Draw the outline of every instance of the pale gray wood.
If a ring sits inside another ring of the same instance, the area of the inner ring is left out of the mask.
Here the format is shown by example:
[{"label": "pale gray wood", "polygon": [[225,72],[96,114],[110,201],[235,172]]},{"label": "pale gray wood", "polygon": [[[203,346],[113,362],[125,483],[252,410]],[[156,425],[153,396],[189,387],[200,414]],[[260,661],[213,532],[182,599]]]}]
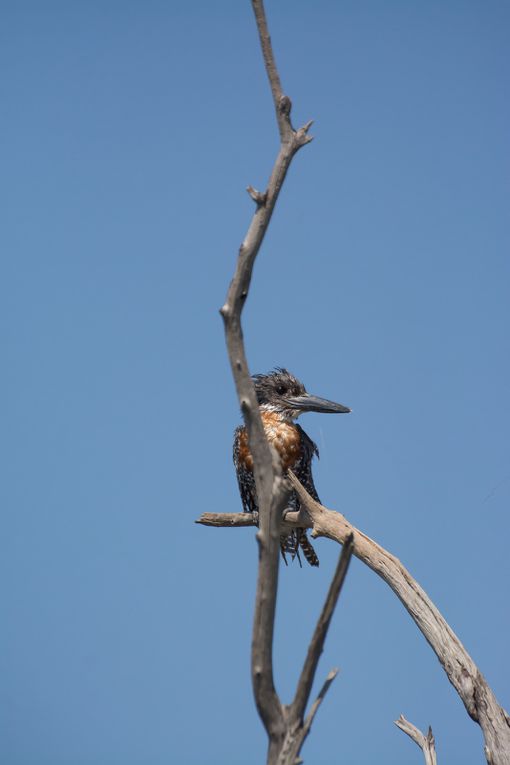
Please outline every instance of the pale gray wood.
[{"label": "pale gray wood", "polygon": [[289,709],[289,716],[299,722],[303,721],[319,659],[322,653],[329,626],[347,573],[353,550],[353,538],[346,540],[340,557],[321,613],[318,619],[314,633],[310,642],[307,654],[298,683],[294,700]]},{"label": "pale gray wood", "polygon": [[[268,764],[273,765],[296,765],[300,745],[306,736],[319,705],[335,675],[333,670],[304,722],[291,717],[288,707],[282,705],[274,686],[272,651],[279,559],[279,539],[281,530],[295,525],[312,528],[314,536],[327,536],[343,545],[352,533],[354,553],[384,579],[398,596],[436,653],[449,678],[461,697],[470,716],[480,724],[485,738],[485,752],[488,765],[510,765],[510,718],[497,702],[490,688],[456,636],[428,597],[397,559],[348,523],[344,517],[315,503],[292,474],[289,478],[310,513],[294,513],[282,524],[281,517],[288,493],[287,482],[281,477],[279,465],[266,440],[245,353],[241,323],[241,313],[249,291],[253,267],[291,161],[298,150],[312,140],[308,133],[312,122],[295,131],[290,120],[291,100],[283,93],[273,54],[262,0],[252,0],[265,65],[271,88],[280,138],[280,147],[266,190],[262,193],[249,186],[248,191],[257,206],[244,240],[240,247],[235,273],[222,309],[229,359],[254,461],[254,471],[259,507],[259,565],[252,644],[252,678],[256,705],[269,737]],[[244,515],[204,514],[197,522],[209,525],[238,527],[255,524],[255,518]]]},{"label": "pale gray wood", "polygon": [[[484,677],[454,632],[425,592],[398,559],[352,525],[342,514],[326,508],[313,500],[290,470],[289,480],[306,508],[302,513],[288,513],[280,529],[281,532],[294,527],[310,528],[314,537],[324,536],[342,545],[352,533],[354,542],[353,554],[383,579],[391,588],[400,600],[435,653],[452,684],[463,702],[470,717],[480,725],[484,738],[484,752],[488,765],[510,765],[510,717],[500,705]],[[206,513],[196,521],[205,525],[225,526],[248,525],[240,518],[241,514]],[[239,517],[239,522],[232,523],[230,519]]]},{"label": "pale gray wood", "polygon": [[421,749],[424,755],[425,765],[437,765],[437,761],[435,747],[435,740],[430,725],[426,736],[415,726],[411,723],[401,714],[398,720],[395,721],[395,725],[408,735]]},{"label": "pale gray wood", "polygon": [[265,65],[271,88],[280,138],[280,146],[266,190],[262,193],[250,186],[246,189],[257,206],[246,235],[240,247],[235,272],[224,304],[220,311],[223,318],[229,359],[254,462],[254,476],[257,490],[259,531],[257,537],[259,548],[259,561],[252,641],[252,682],[256,706],[269,737],[268,762],[272,765],[278,761],[289,729],[288,715],[275,690],[272,652],[279,565],[280,535],[279,531],[283,509],[287,502],[289,487],[282,477],[279,462],[266,439],[245,352],[241,322],[241,314],[249,291],[254,263],[271,219],[276,202],[291,162],[297,151],[312,140],[308,133],[311,121],[297,131],[293,129],[290,118],[291,101],[282,91],[273,53],[262,0],[252,0]]},{"label": "pale gray wood", "polygon": [[364,534],[356,529],[339,513],[327,509],[312,499],[293,474],[289,474],[292,485],[297,492],[309,515],[312,528],[312,536],[325,536],[343,544],[350,534],[354,534],[354,554],[365,563],[389,585],[403,604],[436,654],[450,681],[457,691],[470,717],[480,724],[485,741],[484,750],[488,765],[510,765],[510,717],[497,701],[489,685],[457,636],[425,592],[398,559]]},{"label": "pale gray wood", "polygon": [[298,760],[300,751],[310,731],[312,723],[321,703],[338,672],[336,668],[331,670],[327,677],[317,698],[311,706],[308,716],[304,718],[319,660],[322,653],[329,626],[347,573],[353,550],[352,540],[347,540],[344,546],[335,570],[322,611],[318,619],[297,686],[293,702],[284,709],[286,728],[284,740],[278,752],[276,760],[276,765],[294,765]]}]

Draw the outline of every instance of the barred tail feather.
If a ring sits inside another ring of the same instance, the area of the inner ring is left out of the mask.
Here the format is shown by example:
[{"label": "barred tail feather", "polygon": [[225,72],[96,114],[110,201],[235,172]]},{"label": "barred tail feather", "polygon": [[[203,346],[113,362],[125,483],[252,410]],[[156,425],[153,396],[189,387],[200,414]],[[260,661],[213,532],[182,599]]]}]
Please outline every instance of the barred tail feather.
[{"label": "barred tail feather", "polygon": [[291,557],[293,561],[296,557],[301,568],[302,565],[300,555],[300,546],[305,558],[311,566],[319,566],[319,560],[312,545],[309,540],[305,529],[296,529],[286,535],[280,537],[281,552],[285,563],[287,565],[286,553],[288,553]]},{"label": "barred tail feather", "polygon": [[282,556],[286,565],[287,565],[286,553],[290,555],[292,560],[296,557],[296,555],[299,545],[296,535],[294,530],[288,534],[280,536],[280,544]]},{"label": "barred tail feather", "polygon": [[319,567],[319,560],[317,555],[307,535],[306,530],[302,529],[297,530],[299,544],[308,563],[312,566]]}]

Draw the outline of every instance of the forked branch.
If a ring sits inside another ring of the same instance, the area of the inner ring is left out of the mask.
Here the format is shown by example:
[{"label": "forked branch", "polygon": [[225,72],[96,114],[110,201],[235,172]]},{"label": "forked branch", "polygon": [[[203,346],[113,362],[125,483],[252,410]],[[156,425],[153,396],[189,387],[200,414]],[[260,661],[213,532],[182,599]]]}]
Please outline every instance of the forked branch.
[{"label": "forked branch", "polygon": [[407,720],[401,714],[399,719],[395,721],[395,725],[401,729],[405,733],[420,747],[424,755],[425,765],[437,765],[437,761],[435,747],[435,740],[430,725],[426,736],[415,726]]},{"label": "forked branch", "polygon": [[[353,538],[353,554],[383,579],[398,597],[434,651],[449,679],[462,700],[470,717],[480,724],[485,741],[484,750],[488,765],[510,765],[510,717],[499,704],[486,680],[454,632],[425,592],[398,559],[356,528],[341,514],[326,508],[314,500],[289,470],[289,479],[306,510],[299,513],[288,513],[281,527],[282,532],[293,527],[304,527],[312,529],[312,537],[324,536],[344,545],[351,534]],[[207,525],[246,525],[243,518],[232,524],[230,520],[240,514],[211,514],[202,515],[197,522]]]},{"label": "forked branch", "polygon": [[348,539],[342,550],[323,608],[317,622],[297,686],[295,697],[291,705],[285,709],[286,733],[277,761],[277,765],[294,765],[298,760],[298,756],[309,732],[316,713],[330,686],[339,671],[335,668],[331,670],[326,679],[317,698],[312,705],[306,719],[304,718],[319,660],[322,653],[327,633],[347,572],[352,555],[353,547],[352,539]]},{"label": "forked branch", "polygon": [[388,584],[400,600],[436,654],[447,675],[463,702],[470,717],[480,724],[485,740],[484,752],[489,765],[510,765],[510,717],[498,703],[489,685],[464,647],[444,618],[425,592],[398,559],[354,527],[339,513],[326,509],[311,497],[293,474],[289,473],[290,481],[310,517],[312,536],[325,536],[343,544],[350,534],[354,534],[354,554],[364,562]]},{"label": "forked branch", "polygon": [[353,536],[346,540],[332,580],[324,606],[318,620],[315,631],[309,646],[306,658],[298,684],[295,698],[291,706],[291,712],[298,721],[303,719],[307,703],[309,698],[319,659],[322,653],[328,629],[347,573],[353,550]]}]

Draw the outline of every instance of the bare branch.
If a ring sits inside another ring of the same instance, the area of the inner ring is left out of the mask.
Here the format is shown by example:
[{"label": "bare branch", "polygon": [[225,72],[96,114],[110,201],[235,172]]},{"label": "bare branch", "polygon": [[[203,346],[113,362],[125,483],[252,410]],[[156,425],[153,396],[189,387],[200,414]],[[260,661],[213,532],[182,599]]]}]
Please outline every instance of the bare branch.
[{"label": "bare branch", "polygon": [[334,668],[329,673],[316,699],[315,700],[305,721],[298,719],[293,715],[291,707],[286,708],[286,728],[285,737],[278,752],[275,761],[275,765],[298,765],[303,761],[298,757],[302,747],[310,731],[312,723],[319,708],[331,684],[338,673],[338,669]]},{"label": "bare branch", "polygon": [[338,668],[333,668],[328,674],[324,683],[317,697],[313,703],[304,723],[304,739],[308,735],[313,721],[320,705],[322,702],[331,684],[336,677],[339,671]]},{"label": "bare branch", "polygon": [[[293,488],[306,508],[306,512],[286,514],[281,530],[294,527],[311,528],[313,537],[325,536],[343,545],[352,533],[354,541],[353,554],[383,579],[391,588],[400,600],[434,651],[449,679],[462,700],[470,717],[480,724],[485,740],[485,755],[489,765],[509,765],[508,754],[510,750],[510,718],[498,702],[482,674],[460,641],[429,597],[398,559],[356,528],[341,514],[326,508],[313,500],[290,470],[288,476]],[[215,525],[239,525],[228,521],[232,514],[210,514],[215,520]]]},{"label": "bare branch", "polygon": [[339,513],[327,509],[314,500],[289,470],[289,479],[310,516],[313,537],[324,536],[343,544],[350,534],[354,536],[354,554],[383,579],[391,588],[400,600],[436,654],[447,675],[463,702],[470,717],[480,724],[485,740],[485,753],[489,765],[508,765],[508,753],[510,749],[510,718],[499,704],[482,674],[460,641],[429,597],[398,559],[354,527]]},{"label": "bare branch", "polygon": [[347,572],[353,549],[352,538],[346,542],[338,563],[321,613],[318,620],[307,654],[299,680],[294,701],[284,710],[285,720],[285,736],[278,750],[275,761],[276,765],[295,765],[304,742],[310,731],[312,723],[320,705],[337,673],[337,669],[331,670],[305,721],[304,713],[310,694],[319,659],[322,652],[329,625]]},{"label": "bare branch", "polygon": [[257,708],[270,739],[270,753],[283,738],[285,729],[283,709],[274,685],[272,651],[279,563],[279,530],[282,512],[288,496],[288,484],[282,479],[280,466],[266,439],[246,358],[241,323],[241,313],[248,294],[254,264],[272,215],[277,199],[291,162],[297,151],[311,140],[308,134],[309,124],[297,131],[293,131],[290,120],[290,99],[283,95],[272,51],[262,0],[252,0],[265,63],[274,99],[281,141],[281,145],[265,192],[261,193],[248,186],[248,191],[257,206],[244,240],[240,247],[236,270],[228,291],[227,298],[220,312],[223,317],[228,354],[252,454],[259,512],[260,529],[257,537],[259,544],[259,563],[252,644],[252,681]]},{"label": "bare branch", "polygon": [[[258,514],[242,512],[238,513],[221,513],[205,512],[194,522],[201,525],[217,527],[256,527],[258,524]],[[286,514],[285,519],[281,521],[280,532],[282,534],[296,528],[312,528],[312,524],[309,515],[305,512],[303,513],[291,512]]]},{"label": "bare branch", "polygon": [[290,115],[291,103],[289,98],[284,96],[272,48],[270,35],[268,29],[264,6],[262,0],[252,0],[252,4],[254,12],[267,75],[269,80],[274,104],[280,137],[282,142],[286,141],[292,131],[292,127],[290,121]]},{"label": "bare branch", "polygon": [[422,732],[411,723],[405,719],[403,715],[401,714],[398,720],[395,721],[395,725],[401,729],[405,733],[422,749],[425,761],[425,765],[437,765],[435,746],[435,740],[432,732],[432,728],[429,726],[427,736],[424,736]]},{"label": "bare branch", "polygon": [[351,559],[353,550],[353,539],[352,535],[346,541],[341,554],[321,613],[308,649],[307,655],[298,684],[295,698],[291,706],[290,716],[302,722],[320,657],[322,653],[327,633]]},{"label": "bare branch", "polygon": [[258,509],[261,520],[261,526],[257,536],[259,544],[259,564],[252,641],[252,680],[256,705],[271,742],[280,740],[284,733],[284,724],[283,709],[274,685],[273,658],[273,640],[279,565],[280,543],[279,528],[283,509],[287,500],[288,493],[281,476],[275,475],[274,488],[268,512],[264,518],[264,508]]},{"label": "bare branch", "polygon": [[256,526],[258,518],[254,518],[254,514],[242,512],[244,513],[203,513],[195,522],[195,523],[207,526],[222,527],[235,527]]},{"label": "bare branch", "polygon": [[[241,323],[241,313],[249,289],[254,261],[257,255],[279,190],[273,189],[272,206],[258,206],[244,242],[241,246],[235,274],[229,289],[226,302],[221,311],[224,321],[227,346],[233,375],[248,435],[250,450],[253,457],[260,520],[259,543],[259,569],[252,643],[252,678],[255,698],[258,711],[269,735],[278,730],[283,730],[283,716],[282,707],[274,686],[272,659],[272,646],[278,575],[279,536],[278,531],[286,496],[277,464],[266,439],[245,353]],[[281,174],[278,156],[273,175]]]},{"label": "bare branch", "polygon": [[[252,0],[263,55],[274,103],[281,143],[266,191],[260,192],[249,186],[248,191],[256,204],[256,210],[239,252],[236,270],[221,312],[224,322],[229,358],[254,462],[254,472],[259,510],[259,565],[252,646],[252,679],[257,708],[269,736],[268,763],[295,764],[301,743],[334,676],[331,672],[304,724],[288,717],[290,712],[306,705],[320,650],[310,647],[296,695],[296,707],[283,708],[274,686],[272,648],[278,576],[280,530],[293,525],[313,528],[313,536],[326,536],[344,545],[350,535],[354,554],[386,581],[400,599],[435,652],[472,718],[480,724],[485,738],[485,753],[489,765],[508,765],[507,754],[510,749],[510,719],[498,703],[482,675],[454,633],[426,594],[397,559],[348,523],[342,515],[326,509],[312,499],[291,473],[288,477],[308,512],[288,514],[283,525],[281,518],[287,497],[288,487],[266,439],[246,358],[241,325],[241,313],[249,291],[254,263],[270,221],[278,196],[295,153],[312,139],[308,134],[311,121],[295,132],[290,121],[291,100],[283,93],[272,49],[262,0]],[[196,521],[206,525],[247,526],[256,521],[241,514],[228,515],[208,513]],[[296,724],[302,729],[296,737]]]}]

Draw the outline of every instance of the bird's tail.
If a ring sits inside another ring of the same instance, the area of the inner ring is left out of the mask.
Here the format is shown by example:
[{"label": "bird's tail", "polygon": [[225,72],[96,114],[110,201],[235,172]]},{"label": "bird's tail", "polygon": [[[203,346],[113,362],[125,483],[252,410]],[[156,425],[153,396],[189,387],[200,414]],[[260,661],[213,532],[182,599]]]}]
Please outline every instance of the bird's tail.
[{"label": "bird's tail", "polygon": [[305,529],[298,529],[297,533],[299,545],[303,552],[305,558],[310,565],[318,567],[319,565],[319,560],[317,555],[308,537]]},{"label": "bird's tail", "polygon": [[292,559],[297,558],[301,567],[300,547],[308,563],[312,566],[319,566],[319,559],[308,537],[305,529],[298,529],[294,530],[290,533],[280,538],[281,551],[285,564],[287,565],[286,553],[288,553]]}]

